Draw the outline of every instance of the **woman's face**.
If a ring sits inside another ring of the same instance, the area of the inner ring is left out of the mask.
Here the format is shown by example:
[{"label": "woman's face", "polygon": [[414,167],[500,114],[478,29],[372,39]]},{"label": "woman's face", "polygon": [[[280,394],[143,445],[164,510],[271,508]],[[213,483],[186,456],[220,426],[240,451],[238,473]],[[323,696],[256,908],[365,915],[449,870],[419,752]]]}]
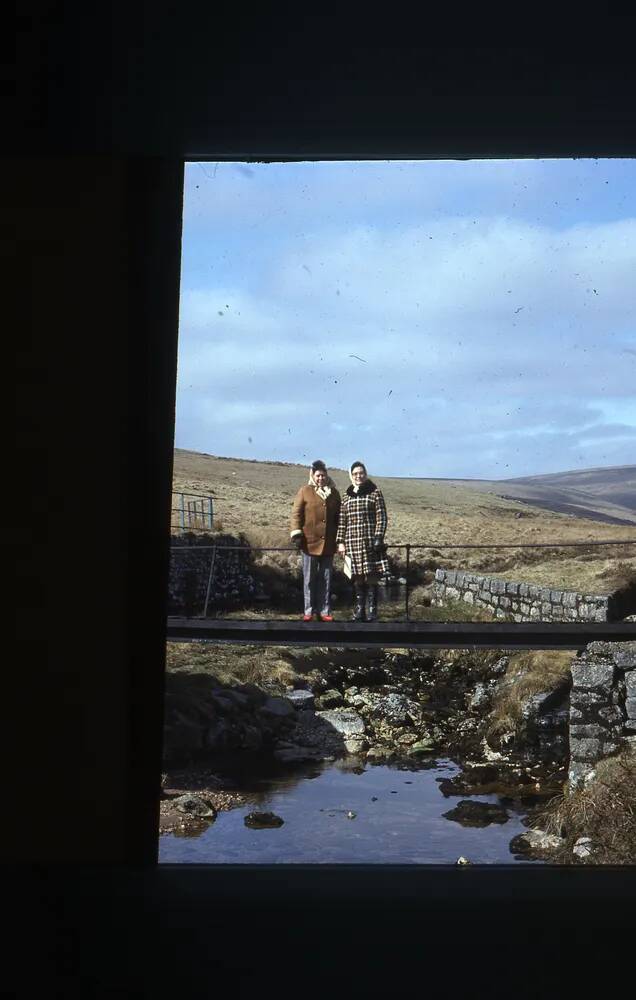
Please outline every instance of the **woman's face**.
[{"label": "woman's face", "polygon": [[366,471],[360,466],[356,466],[352,471],[352,478],[355,485],[360,485],[366,480],[367,476]]},{"label": "woman's face", "polygon": [[325,471],[321,470],[316,470],[313,474],[314,481],[318,487],[324,486],[327,480],[327,475]]}]

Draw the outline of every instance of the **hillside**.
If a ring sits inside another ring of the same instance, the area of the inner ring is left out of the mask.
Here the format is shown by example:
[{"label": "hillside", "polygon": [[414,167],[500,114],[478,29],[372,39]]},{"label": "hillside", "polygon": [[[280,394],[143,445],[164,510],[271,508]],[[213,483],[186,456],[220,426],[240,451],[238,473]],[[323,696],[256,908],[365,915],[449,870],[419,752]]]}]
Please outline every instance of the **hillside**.
[{"label": "hillside", "polygon": [[[593,549],[584,543],[613,539],[636,541],[636,526],[618,525],[543,509],[528,500],[506,499],[490,490],[495,486],[501,489],[502,483],[376,477],[370,469],[370,476],[384,490],[389,515],[388,544],[421,543],[430,548],[411,558],[425,560],[434,556],[441,565],[589,593],[606,593],[618,587],[627,574],[636,572],[636,546]],[[289,543],[288,522],[294,492],[308,480],[305,466],[217,457],[176,448],[174,456],[174,490],[213,494],[215,505],[215,528],[234,533],[242,531],[254,546],[285,546]],[[483,545],[499,543],[518,545],[535,543],[582,542],[580,549],[443,550],[443,545],[477,543]],[[346,470],[330,470],[337,487],[343,491],[349,482]]]},{"label": "hillside", "polygon": [[479,480],[472,481],[456,480],[458,484],[469,484],[471,488],[481,492],[490,492],[529,503],[537,507],[612,524],[636,524],[636,465],[581,470],[552,474],[493,481]]}]

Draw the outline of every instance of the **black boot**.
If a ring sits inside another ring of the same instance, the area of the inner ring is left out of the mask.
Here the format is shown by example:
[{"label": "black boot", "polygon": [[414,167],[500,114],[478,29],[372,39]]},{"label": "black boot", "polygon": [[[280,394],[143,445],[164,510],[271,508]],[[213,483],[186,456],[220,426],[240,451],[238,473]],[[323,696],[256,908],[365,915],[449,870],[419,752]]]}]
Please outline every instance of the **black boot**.
[{"label": "black boot", "polygon": [[368,585],[367,621],[371,622],[377,620],[377,595],[378,589],[376,584]]},{"label": "black boot", "polygon": [[355,581],[353,586],[354,588],[354,604],[352,620],[355,621],[365,621],[365,611],[366,589],[365,585],[361,582]]}]

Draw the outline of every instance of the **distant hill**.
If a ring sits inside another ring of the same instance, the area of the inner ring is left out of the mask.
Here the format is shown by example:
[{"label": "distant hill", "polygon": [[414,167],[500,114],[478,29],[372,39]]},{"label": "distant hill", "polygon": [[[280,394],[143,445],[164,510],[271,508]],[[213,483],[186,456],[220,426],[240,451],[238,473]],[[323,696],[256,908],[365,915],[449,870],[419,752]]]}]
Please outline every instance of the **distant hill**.
[{"label": "distant hill", "polygon": [[613,524],[636,525],[636,465],[598,468],[500,480],[454,480],[459,484],[502,497],[528,503],[536,507]]},{"label": "distant hill", "polygon": [[[398,484],[428,484],[442,490],[455,487],[530,505],[536,508],[609,524],[632,526],[636,524],[636,465],[614,466],[500,480],[452,479],[417,477],[385,477],[374,474],[373,478],[379,482]],[[179,483],[190,479],[203,485],[211,475],[216,485],[247,475],[254,486],[258,482],[265,486],[278,486],[285,490],[291,489],[306,476],[306,466],[278,461],[263,461],[208,455],[183,449],[175,449],[175,478]],[[332,469],[340,488],[348,486],[347,471]]]}]

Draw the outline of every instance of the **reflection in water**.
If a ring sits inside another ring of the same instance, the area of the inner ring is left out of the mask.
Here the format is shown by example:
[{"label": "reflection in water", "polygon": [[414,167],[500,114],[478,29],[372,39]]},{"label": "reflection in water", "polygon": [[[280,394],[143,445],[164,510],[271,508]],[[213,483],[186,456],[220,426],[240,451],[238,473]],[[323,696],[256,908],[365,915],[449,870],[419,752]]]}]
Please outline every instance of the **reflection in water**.
[{"label": "reflection in water", "polygon": [[[459,774],[458,766],[444,759],[412,772],[384,765],[362,767],[348,762],[332,763],[276,779],[261,777],[252,782],[253,802],[258,802],[258,811],[273,813],[285,822],[276,829],[254,829],[245,825],[245,817],[255,809],[253,804],[222,813],[198,836],[185,839],[166,834],[160,841],[161,862],[202,863],[372,863],[454,864],[462,854],[474,864],[499,864],[516,862],[509,849],[510,840],[523,830],[522,814],[514,804],[506,803],[507,820],[502,822],[501,800],[497,795],[470,796],[473,802],[500,807],[496,810],[481,809],[479,825],[462,824],[443,817],[449,810],[449,798],[440,793],[439,782]],[[499,821],[484,826],[483,817],[498,812]]]}]

